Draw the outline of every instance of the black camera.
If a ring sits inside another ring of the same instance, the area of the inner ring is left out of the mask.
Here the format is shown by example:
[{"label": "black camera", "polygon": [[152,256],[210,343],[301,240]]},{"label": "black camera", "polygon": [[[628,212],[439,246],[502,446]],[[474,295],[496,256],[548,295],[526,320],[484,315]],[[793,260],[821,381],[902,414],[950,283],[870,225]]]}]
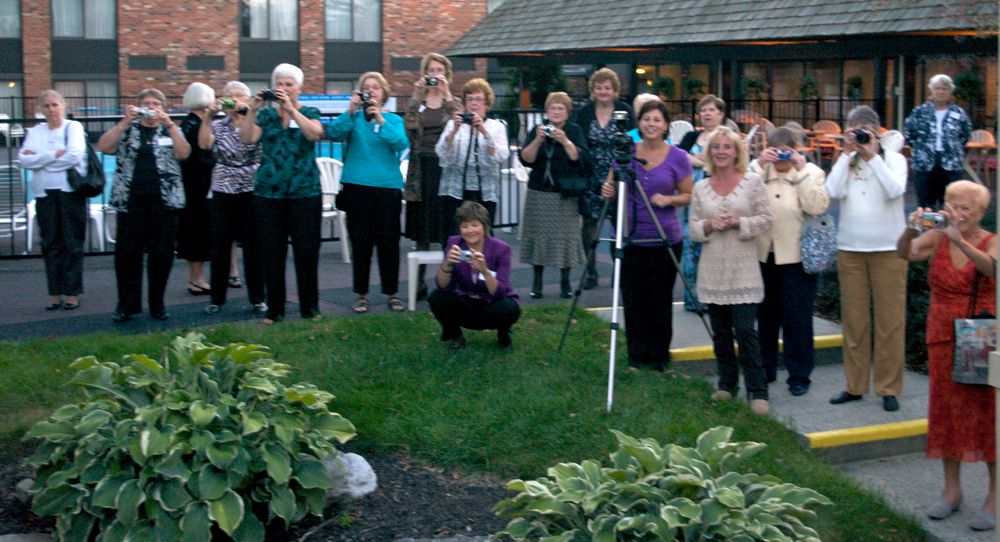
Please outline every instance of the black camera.
[{"label": "black camera", "polygon": [[429,86],[437,86],[439,81],[437,77],[430,76],[426,76],[424,79],[426,85]]},{"label": "black camera", "polygon": [[474,117],[472,113],[467,112],[463,112],[459,114],[463,124],[467,124],[470,125],[473,123]]},{"label": "black camera", "polygon": [[373,101],[373,94],[370,92],[364,91],[366,92],[360,92],[358,93],[361,100],[361,107],[365,114],[365,118],[368,123],[374,120],[374,115],[368,112],[367,109],[376,105]]},{"label": "black camera", "polygon": [[629,113],[626,111],[614,111],[612,115],[612,119],[615,123],[616,133],[611,137],[613,158],[616,163],[622,166],[626,166],[631,163],[633,156],[633,140],[627,133]]},{"label": "black camera", "polygon": [[261,100],[266,101],[272,102],[278,100],[278,96],[273,89],[264,89],[260,94]]},{"label": "black camera", "polygon": [[854,136],[856,142],[860,144],[868,144],[871,140],[869,133],[864,130],[860,129],[855,129],[851,131]]}]

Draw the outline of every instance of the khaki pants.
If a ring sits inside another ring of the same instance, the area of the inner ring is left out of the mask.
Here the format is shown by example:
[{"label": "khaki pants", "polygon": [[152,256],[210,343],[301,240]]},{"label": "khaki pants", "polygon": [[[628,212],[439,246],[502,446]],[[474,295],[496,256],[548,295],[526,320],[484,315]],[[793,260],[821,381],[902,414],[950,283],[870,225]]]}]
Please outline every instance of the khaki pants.
[{"label": "khaki pants", "polygon": [[[878,396],[901,395],[905,358],[905,323],[907,262],[897,257],[895,251],[877,252],[860,252],[838,251],[837,259],[840,287],[843,336],[843,363],[849,394],[864,395],[868,392],[870,371],[875,392]],[[874,315],[874,334],[872,328],[872,315]]]}]

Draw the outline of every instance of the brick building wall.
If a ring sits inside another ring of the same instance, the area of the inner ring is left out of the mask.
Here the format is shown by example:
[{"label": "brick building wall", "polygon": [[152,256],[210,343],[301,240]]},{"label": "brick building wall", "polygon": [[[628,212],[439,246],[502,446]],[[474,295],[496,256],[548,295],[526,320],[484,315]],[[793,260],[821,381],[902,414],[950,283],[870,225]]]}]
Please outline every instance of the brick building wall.
[{"label": "brick building wall", "polygon": [[307,76],[303,85],[303,93],[312,94],[320,94],[325,92],[325,81],[321,76],[324,72],[325,34],[325,8],[323,0],[299,0],[299,22],[300,67]]},{"label": "brick building wall", "polygon": [[[51,63],[51,22],[50,3],[33,0],[22,0],[21,4],[22,22],[22,36],[30,36],[31,38],[22,40],[24,77],[23,84],[23,97],[36,97],[44,90],[52,88]],[[25,111],[25,115],[31,115],[34,111]]]}]

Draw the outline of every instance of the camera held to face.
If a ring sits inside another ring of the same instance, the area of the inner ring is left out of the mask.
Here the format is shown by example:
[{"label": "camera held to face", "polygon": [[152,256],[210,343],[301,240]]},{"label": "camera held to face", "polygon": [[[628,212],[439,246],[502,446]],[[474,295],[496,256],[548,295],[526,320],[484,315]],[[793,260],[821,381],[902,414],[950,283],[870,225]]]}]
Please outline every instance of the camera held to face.
[{"label": "camera held to face", "polygon": [[943,214],[936,212],[924,212],[915,225],[917,230],[922,232],[932,229],[942,229],[948,226],[947,219]]},{"label": "camera held to face", "polygon": [[471,250],[461,250],[459,254],[459,258],[458,258],[460,262],[470,262],[473,258],[473,254]]},{"label": "camera held to face", "polygon": [[374,115],[367,112],[368,108],[375,106],[373,99],[374,97],[372,93],[367,91],[363,91],[358,93],[361,101],[361,107],[364,112],[365,110],[365,117],[366,121],[370,122],[374,119]]},{"label": "camera held to face", "polygon": [[433,76],[425,76],[424,81],[426,86],[437,86],[439,82],[438,78]]},{"label": "camera held to face", "polygon": [[778,149],[774,149],[777,156],[778,161],[787,161],[791,159],[794,151],[788,150]]},{"label": "camera held to face", "polygon": [[260,94],[260,96],[263,101],[270,102],[277,101],[278,97],[276,93],[273,89],[264,89]]},{"label": "camera held to face", "polygon": [[556,128],[553,125],[549,124],[544,124],[541,129],[546,135],[547,136],[551,137],[554,133]]},{"label": "camera held to face", "polygon": [[157,117],[159,113],[157,110],[143,107],[139,107],[137,110],[137,115],[142,118],[149,118],[149,119]]},{"label": "camera held to face", "polygon": [[460,112],[460,117],[463,124],[466,124],[471,125],[473,122],[474,117],[472,113],[466,112],[462,112],[461,114]]},{"label": "camera held to face", "polygon": [[854,136],[855,140],[858,144],[864,145],[869,143],[871,139],[869,133],[862,129],[854,129],[851,131]]}]

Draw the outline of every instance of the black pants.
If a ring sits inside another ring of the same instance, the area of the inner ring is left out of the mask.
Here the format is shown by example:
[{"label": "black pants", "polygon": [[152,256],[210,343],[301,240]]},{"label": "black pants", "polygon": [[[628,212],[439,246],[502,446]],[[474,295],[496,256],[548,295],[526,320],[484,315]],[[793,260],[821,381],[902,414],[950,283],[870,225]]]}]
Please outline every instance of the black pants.
[{"label": "black pants", "polygon": [[460,296],[452,291],[438,288],[428,297],[428,302],[435,317],[442,326],[441,340],[450,340],[462,336],[461,328],[476,330],[485,330],[494,329],[508,331],[520,317],[520,309],[518,303],[509,297],[489,304],[482,300]]},{"label": "black pants", "polygon": [[318,299],[318,263],[320,246],[322,197],[318,195],[304,198],[267,198],[254,196],[254,208],[257,225],[256,231],[261,250],[267,294],[268,310],[265,318],[273,319],[284,317],[286,296],[285,271],[289,238],[292,246],[301,316],[307,319],[319,314]]},{"label": "black pants", "polygon": [[399,252],[401,204],[401,189],[373,187],[349,183],[345,183],[337,201],[338,207],[347,213],[347,228],[351,244],[353,276],[353,291],[360,295],[368,295],[372,257],[377,248],[377,254],[382,293],[388,295],[398,294]]},{"label": "black pants", "polygon": [[[760,348],[755,327],[757,304],[722,305],[708,304],[708,309],[714,336],[713,340],[719,375],[718,389],[736,395],[738,388],[740,367],[742,367],[747,391],[751,399],[768,399],[768,392],[766,376],[761,360]],[[739,345],[739,366],[733,341],[734,333]]]},{"label": "black pants", "polygon": [[[585,257],[589,255],[591,243],[598,237],[601,224],[598,223],[597,220],[584,215],[581,230],[581,236],[582,242],[585,252]],[[588,262],[585,276],[597,278],[596,262],[597,256],[597,247],[595,247],[593,258]]]},{"label": "black pants", "polygon": [[668,247],[630,246],[625,247],[621,278],[629,365],[637,367],[647,366],[660,371],[670,362],[669,350],[672,337],[672,294],[677,271],[671,259],[669,251],[679,258],[681,251],[681,242]]},{"label": "black pants", "polygon": [[941,165],[940,153],[935,153],[935,162],[933,168],[929,171],[914,171],[914,180],[919,207],[931,207],[939,210],[943,204],[946,186],[954,181],[962,179],[964,175],[962,170],[953,171],[944,169]]},{"label": "black pants", "polygon": [[86,198],[74,192],[64,192],[60,190],[46,190],[45,196],[36,199],[36,207],[41,239],[41,248],[45,263],[48,292],[50,296],[78,296],[82,291],[83,247],[86,233],[87,217]]},{"label": "black pants", "polygon": [[264,289],[263,268],[260,246],[255,229],[254,197],[252,192],[234,194],[213,192],[211,203],[211,229],[212,233],[211,268],[211,298],[214,305],[223,305],[226,301],[233,241],[242,244],[244,273],[250,304],[256,304],[264,301]]},{"label": "black pants", "polygon": [[459,235],[459,229],[455,217],[455,213],[464,201],[475,201],[480,203],[485,207],[489,214],[489,222],[492,227],[494,221],[497,204],[496,202],[481,201],[481,191],[465,191],[463,201],[449,196],[439,196],[442,215],[442,228],[443,228],[441,241],[442,247],[446,246],[447,240],[450,236]]},{"label": "black pants", "polygon": [[757,314],[761,357],[768,381],[775,380],[779,353],[778,342],[780,331],[784,345],[782,360],[788,372],[787,383],[807,386],[811,383],[810,376],[814,366],[813,307],[816,295],[818,276],[804,272],[801,263],[778,265],[774,263],[773,252],[767,262],[760,265],[765,288],[765,297],[757,309]]},{"label": "black pants", "polygon": [[117,237],[115,255],[115,267],[118,291],[118,311],[128,315],[142,312],[141,292],[142,288],[143,254],[147,253],[148,302],[151,313],[163,312],[164,308],[164,294],[173,262],[178,212],[164,208],[160,195],[131,196],[127,212],[118,212]]}]

